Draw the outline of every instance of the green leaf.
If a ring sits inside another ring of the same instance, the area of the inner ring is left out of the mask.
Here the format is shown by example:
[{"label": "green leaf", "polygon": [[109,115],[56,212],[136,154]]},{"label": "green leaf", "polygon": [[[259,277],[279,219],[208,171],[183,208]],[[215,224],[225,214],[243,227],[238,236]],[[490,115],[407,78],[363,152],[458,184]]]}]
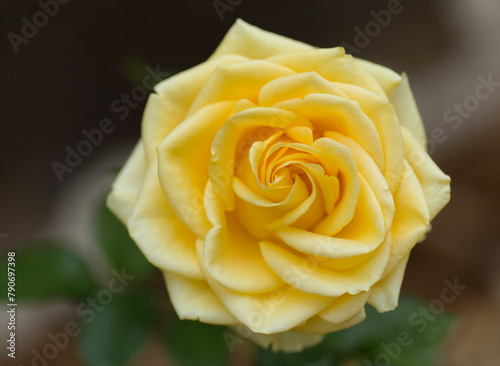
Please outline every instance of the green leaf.
[{"label": "green leaf", "polygon": [[326,352],[320,345],[303,350],[302,352],[295,353],[273,352],[268,349],[260,349],[258,357],[258,366],[322,366],[339,365],[337,356],[331,352]]},{"label": "green leaf", "polygon": [[101,295],[97,292],[94,297],[98,306],[93,307],[89,301],[86,311],[94,310],[93,316],[85,318],[81,334],[78,338],[79,346],[85,365],[90,366],[120,366],[127,365],[145,343],[153,330],[155,312],[152,300],[148,295],[139,293],[119,294],[113,296],[109,303],[98,302]]},{"label": "green leaf", "polygon": [[166,337],[166,346],[177,362],[179,366],[223,366],[228,364],[229,354],[229,350],[224,340],[224,336],[227,331],[225,327],[207,324],[196,321],[180,320],[176,320],[168,327]]},{"label": "green leaf", "polygon": [[[43,241],[45,242],[33,243],[29,246],[15,251],[15,287],[16,301],[29,300],[47,300],[55,298],[69,298],[77,300],[81,300],[97,286],[92,274],[86,263],[75,252],[59,243]],[[2,289],[7,289],[7,269],[8,257],[6,256],[0,259],[0,283]]]},{"label": "green leaf", "polygon": [[133,275],[141,278],[145,278],[154,273],[155,267],[149,263],[130,236],[126,228],[106,206],[104,202],[99,208],[97,219],[97,237],[100,245],[112,267],[116,269],[124,268]]},{"label": "green leaf", "polygon": [[[365,321],[353,327],[327,335],[321,344],[298,353],[289,354],[280,352],[274,353],[268,350],[260,350],[258,366],[300,365],[318,366],[329,365],[361,365],[366,366],[384,364],[398,366],[409,366],[432,365],[435,359],[434,349],[444,338],[453,322],[453,317],[445,312],[438,314],[433,314],[429,304],[411,297],[401,296],[399,305],[394,311],[381,314],[371,307],[366,305],[367,316]],[[427,318],[419,313],[427,308],[430,312]]]},{"label": "green leaf", "polygon": [[[371,307],[366,307],[367,316],[365,321],[353,327],[328,335],[323,343],[323,347],[337,353],[342,353],[348,358],[362,357],[365,365],[391,362],[391,365],[412,366],[433,364],[435,346],[439,345],[453,323],[453,317],[447,313],[433,314],[429,307],[429,304],[413,297],[403,296],[400,299],[398,307],[393,311],[381,314]],[[427,318],[420,313],[422,309],[430,312]],[[408,360],[414,360],[411,364]]]}]

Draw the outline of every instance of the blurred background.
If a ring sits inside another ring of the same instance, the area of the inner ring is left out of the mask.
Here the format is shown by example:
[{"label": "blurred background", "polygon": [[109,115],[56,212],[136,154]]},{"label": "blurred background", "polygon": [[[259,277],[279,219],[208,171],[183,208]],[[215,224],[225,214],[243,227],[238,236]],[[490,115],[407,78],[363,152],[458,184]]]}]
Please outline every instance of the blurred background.
[{"label": "blurred background", "polygon": [[[56,7],[43,8],[47,2],[3,0],[0,6],[1,27],[0,162],[0,242],[2,257],[8,250],[20,248],[27,239],[50,237],[66,238],[99,273],[103,261],[94,243],[91,228],[97,201],[105,195],[114,176],[109,171],[122,165],[139,136],[141,117],[146,100],[139,87],[145,75],[164,77],[202,62],[211,54],[235,19],[240,18],[259,27],[320,47],[331,47],[343,44],[353,55],[383,64],[408,75],[428,133],[430,153],[441,168],[452,177],[452,201],[436,218],[428,238],[414,249],[404,282],[404,291],[415,293],[429,301],[440,298],[444,279],[455,280],[468,288],[447,309],[458,314],[457,323],[445,342],[445,365],[497,365],[500,361],[500,160],[500,3],[496,0],[440,0],[304,1],[196,0],[104,1],[61,0]],[[59,330],[75,313],[67,302],[20,306],[18,311],[19,329],[17,365],[32,362],[31,349],[46,342],[46,332]],[[73,168],[57,177],[53,162],[66,164],[67,146],[74,148],[84,137],[82,130],[96,129],[103,118],[109,118],[116,127]],[[153,341],[136,365],[161,365],[170,362]],[[75,348],[71,346],[63,350],[49,365],[78,365]],[[395,5],[398,11],[391,14],[391,19],[384,21],[376,14]],[[120,114],[113,108],[126,106]],[[3,313],[1,335],[5,331]]]}]

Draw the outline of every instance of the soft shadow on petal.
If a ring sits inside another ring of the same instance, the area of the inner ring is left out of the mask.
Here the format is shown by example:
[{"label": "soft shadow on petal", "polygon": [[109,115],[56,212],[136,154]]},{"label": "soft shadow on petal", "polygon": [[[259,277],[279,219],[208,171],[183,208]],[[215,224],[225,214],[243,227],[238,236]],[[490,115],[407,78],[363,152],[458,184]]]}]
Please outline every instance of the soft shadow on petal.
[{"label": "soft shadow on petal", "polygon": [[396,209],[391,230],[392,242],[391,257],[382,278],[386,276],[394,270],[403,258],[407,256],[418,241],[425,233],[429,222],[429,212],[421,185],[408,162],[405,161],[402,179],[397,192],[394,196],[394,201]]},{"label": "soft shadow on petal", "polygon": [[372,287],[372,291],[368,300],[368,303],[374,307],[380,312],[391,311],[397,307],[401,286],[409,256],[407,254],[390,274],[389,274],[382,280]]},{"label": "soft shadow on petal", "polygon": [[211,139],[225,122],[234,106],[234,102],[228,101],[207,106],[203,108],[175,128],[158,147],[160,181],[166,196],[177,216],[197,235],[203,238],[211,227],[206,217],[203,207],[203,194],[209,177],[207,167],[210,161]]},{"label": "soft shadow on petal", "polygon": [[204,280],[202,281],[191,279],[165,271],[163,273],[173,307],[180,319],[197,320],[207,323],[225,325],[233,325],[239,323],[224,307],[208,285]]},{"label": "soft shadow on petal", "polygon": [[303,126],[310,127],[310,123],[304,118],[299,116],[294,113],[281,110],[282,109],[257,107],[245,110],[231,117],[218,131],[212,143],[212,156],[211,161],[208,165],[209,174],[215,191],[222,199],[227,209],[234,210],[234,194],[232,184],[232,178],[234,174],[235,160],[240,147],[250,138],[274,129],[282,129],[294,126]]},{"label": "soft shadow on petal", "polygon": [[404,139],[405,149],[405,155],[406,159],[412,168],[418,179],[421,185],[429,211],[430,217],[431,221],[450,200],[450,177],[442,172],[440,168],[435,163],[427,153],[418,143],[413,136],[406,128],[402,129]]},{"label": "soft shadow on petal", "polygon": [[326,131],[336,131],[357,141],[370,155],[381,171],[384,171],[384,160],[383,147],[377,130],[374,124],[362,110],[358,102],[328,94],[316,94],[308,94],[304,99],[295,99],[278,103],[274,106],[289,111],[291,111],[309,120],[314,127],[314,131],[318,134],[322,134]]},{"label": "soft shadow on petal", "polygon": [[331,323],[338,324],[345,322],[351,319],[359,314],[365,307],[368,297],[369,299],[370,291],[366,292],[362,292],[355,295],[345,294],[338,298],[327,308],[318,314],[318,316]]},{"label": "soft shadow on petal", "polygon": [[218,65],[223,64],[230,64],[247,60],[248,59],[242,56],[231,55],[222,57],[216,61],[208,61],[172,76],[156,85],[154,89],[156,94],[150,94],[143,117],[141,131],[143,140],[145,145],[147,158],[151,161],[156,152],[156,148],[172,129],[184,120],[189,109],[196,96],[209,76]]},{"label": "soft shadow on petal", "polygon": [[[249,328],[254,332],[269,334],[287,331],[296,326],[302,323],[325,308],[332,302],[331,298],[303,293],[287,285],[285,285],[273,291],[259,294],[250,294],[242,293],[230,290],[220,284],[205,270],[204,275],[208,283],[222,303],[232,315],[236,317],[241,323]],[[197,251],[200,263],[204,262],[203,254],[204,250],[202,241],[197,241]]]},{"label": "soft shadow on petal", "polygon": [[284,53],[268,58],[268,60],[290,68],[300,73],[313,71],[317,73],[328,81],[345,83],[357,85],[367,89],[373,92],[383,98],[387,98],[386,94],[380,85],[368,71],[350,55],[345,54],[345,50],[340,47],[325,49],[317,49]]},{"label": "soft shadow on petal", "polygon": [[294,71],[286,67],[262,60],[251,60],[234,64],[221,64],[214,70],[203,86],[190,108],[187,117],[188,117],[204,106],[217,102],[229,100],[237,101],[241,99],[245,99],[253,103],[257,103],[261,88],[269,82],[275,79],[294,74]]},{"label": "soft shadow on petal", "polygon": [[318,73],[311,71],[278,78],[263,86],[260,92],[258,100],[260,106],[271,106],[280,102],[292,99],[302,99],[306,96],[312,93],[322,93],[334,95],[345,98],[348,98],[341,90],[332,83],[319,75]]},{"label": "soft shadow on petal", "polygon": [[294,328],[294,330],[306,333],[320,334],[324,334],[328,333],[335,332],[348,328],[358,324],[363,321],[366,317],[365,309],[363,307],[360,311],[350,318],[342,322],[338,323],[332,323],[325,320],[322,317],[318,316],[313,317],[307,321],[305,325]]},{"label": "soft shadow on petal", "polygon": [[325,132],[325,136],[333,139],[351,150],[352,155],[358,171],[364,178],[374,193],[381,207],[384,219],[385,232],[389,232],[391,227],[395,209],[393,197],[388,184],[384,177],[367,152],[358,144],[353,140],[339,133],[331,131]]},{"label": "soft shadow on petal", "polygon": [[331,297],[339,297],[346,293],[353,294],[357,294],[364,291],[368,291],[373,284],[379,280],[386,266],[390,252],[390,236],[384,242],[374,253],[370,258],[351,268],[337,271],[323,266],[322,261],[326,263],[328,259],[302,255],[273,243],[264,241],[260,242],[261,250],[265,260],[275,273],[292,286],[305,293],[314,294]]},{"label": "soft shadow on petal", "polygon": [[205,193],[205,205],[208,215],[213,223],[218,225],[214,226],[206,235],[203,247],[204,268],[218,283],[231,290],[243,293],[259,293],[272,291],[284,285],[283,281],[269,268],[263,259],[256,239],[250,236],[232,212],[225,212],[210,183],[208,183]]},{"label": "soft shadow on petal", "polygon": [[408,128],[416,139],[422,148],[426,149],[427,140],[424,126],[408,81],[407,75],[404,72],[401,76],[387,67],[361,59],[356,59],[373,77],[379,83],[394,106],[402,127]]},{"label": "soft shadow on petal", "polygon": [[197,258],[195,246],[196,237],[175,215],[163,193],[158,179],[157,164],[153,163],[145,174],[143,183],[134,209],[128,221],[128,227],[131,236],[149,261],[161,269],[197,279],[203,278]]},{"label": "soft shadow on petal", "polygon": [[393,105],[388,101],[369,91],[356,85],[340,83],[335,83],[347,96],[350,99],[358,102],[362,110],[374,124],[378,132],[382,145],[384,157],[384,165],[383,174],[387,181],[392,192],[396,191],[400,181],[403,168],[404,154],[403,140],[401,132],[401,127]]}]

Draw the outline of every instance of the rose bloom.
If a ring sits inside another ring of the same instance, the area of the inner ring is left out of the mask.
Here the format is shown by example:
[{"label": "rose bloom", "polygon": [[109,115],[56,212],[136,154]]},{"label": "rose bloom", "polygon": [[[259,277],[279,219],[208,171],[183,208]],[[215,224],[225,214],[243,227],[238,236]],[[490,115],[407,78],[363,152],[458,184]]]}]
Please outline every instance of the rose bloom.
[{"label": "rose bloom", "polygon": [[150,262],[162,271],[173,306],[180,318],[232,326],[236,332],[264,347],[291,352],[316,344],[328,333],[355,325],[365,319],[365,305],[370,304],[382,313],[396,308],[404,272],[411,249],[425,234],[430,222],[450,199],[450,178],[441,171],[427,154],[425,131],[406,77],[382,66],[346,55],[343,48],[320,49],[259,29],[238,19],[209,60],[159,83],[149,97],[143,117],[141,138],[113,185],[107,205],[127,226],[131,236]]}]

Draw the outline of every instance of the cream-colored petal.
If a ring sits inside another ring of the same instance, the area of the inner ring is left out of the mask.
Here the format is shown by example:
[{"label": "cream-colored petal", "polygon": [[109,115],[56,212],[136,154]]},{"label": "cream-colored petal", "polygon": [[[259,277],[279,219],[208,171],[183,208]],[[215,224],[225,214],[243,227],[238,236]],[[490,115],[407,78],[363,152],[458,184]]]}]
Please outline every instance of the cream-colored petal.
[{"label": "cream-colored petal", "polygon": [[[285,285],[271,292],[258,294],[254,294],[242,293],[230,290],[220,284],[205,270],[204,275],[208,283],[227,310],[244,325],[254,332],[259,333],[272,334],[286,331],[300,324],[328,306],[332,301],[330,298],[303,293],[289,286]],[[197,250],[199,261],[204,263],[204,250],[202,241],[197,241]]]},{"label": "cream-colored petal", "polygon": [[209,177],[207,167],[210,161],[210,145],[214,135],[224,124],[234,106],[234,102],[227,101],[206,106],[179,125],[162,141],[158,148],[160,181],[166,196],[172,208],[181,221],[185,224],[197,235],[203,238],[211,227],[206,217],[203,206],[203,194]]},{"label": "cream-colored petal", "polygon": [[257,240],[249,236],[239,222],[229,213],[225,227],[216,226],[209,231],[205,238],[204,247],[204,267],[217,282],[228,289],[237,292],[248,294],[268,292],[283,286],[284,282],[269,268],[263,259],[259,249]]},{"label": "cream-colored petal", "polygon": [[165,271],[164,270],[163,274],[172,304],[176,312],[180,319],[197,320],[207,323],[222,325],[233,325],[239,323],[224,307],[208,285],[206,281],[202,280],[196,280],[188,278]]},{"label": "cream-colored petal", "polygon": [[220,64],[212,73],[201,89],[193,103],[187,115],[187,118],[204,106],[222,101],[232,100],[237,101],[241,99],[245,99],[253,103],[257,103],[261,88],[269,82],[277,78],[295,74],[293,70],[277,64],[262,60],[251,60],[232,64]]},{"label": "cream-colored petal", "polygon": [[328,322],[335,324],[339,324],[343,323],[356,316],[364,310],[367,300],[370,294],[370,291],[366,291],[355,295],[345,294],[338,298],[327,308],[317,315]]},{"label": "cream-colored petal", "polygon": [[252,333],[248,338],[266,350],[269,346],[274,353],[280,351],[289,353],[300,352],[306,348],[314,346],[320,343],[325,336],[321,334],[311,334],[299,332],[293,330],[275,334],[266,334]]},{"label": "cream-colored petal", "polygon": [[413,95],[409,83],[407,75],[404,72],[401,76],[389,68],[361,59],[356,59],[372,76],[382,87],[390,101],[394,106],[397,115],[402,126],[409,129],[417,140],[421,147],[426,150],[427,140],[424,126]]},{"label": "cream-colored petal", "polygon": [[163,192],[158,179],[156,158],[144,176],[144,181],[137,199],[135,207],[127,223],[130,234],[148,260],[158,268],[196,279],[203,278],[197,258],[195,245],[196,237],[177,217],[172,210]]},{"label": "cream-colored petal", "polygon": [[313,71],[278,78],[266,84],[260,91],[258,101],[260,106],[272,106],[277,103],[292,99],[302,99],[307,95],[313,93],[324,93],[346,98],[346,95],[337,87],[332,83]]},{"label": "cream-colored petal", "polygon": [[385,268],[390,252],[390,236],[381,246],[377,249],[372,257],[357,266],[347,269],[338,271],[327,268],[322,265],[322,261],[329,261],[327,259],[310,256],[300,255],[273,243],[264,241],[260,242],[261,249],[264,259],[277,275],[293,287],[305,293],[314,294],[330,297],[338,297],[346,293],[353,294],[357,294],[364,291],[368,291],[373,284],[379,280]]},{"label": "cream-colored petal", "polygon": [[111,191],[107,198],[107,206],[125,225],[132,213],[134,207],[142,184],[143,178],[148,166],[146,160],[144,146],[141,140],[139,140],[127,161],[112,184]]},{"label": "cream-colored petal", "polygon": [[411,133],[406,128],[402,128],[405,148],[405,157],[416,175],[421,185],[429,211],[430,217],[431,221],[450,200],[450,177],[442,172],[423,148],[418,143]]},{"label": "cream-colored petal", "polygon": [[394,196],[394,201],[396,209],[391,230],[392,242],[391,255],[387,266],[382,277],[383,278],[394,270],[403,258],[407,256],[418,241],[426,232],[427,226],[429,222],[429,212],[423,191],[419,181],[408,162],[405,161],[402,178],[398,190]]},{"label": "cream-colored petal", "polygon": [[372,291],[368,300],[368,303],[376,308],[380,312],[391,311],[397,307],[401,286],[409,256],[409,254],[401,260],[401,261],[392,272],[385,277],[385,278],[372,287]]},{"label": "cream-colored petal", "polygon": [[261,59],[284,52],[296,50],[303,50],[312,49],[313,47],[307,44],[264,30],[249,24],[238,18],[233,26],[229,30],[224,38],[210,58],[211,59],[216,59],[224,55],[233,54],[241,55],[253,59]]},{"label": "cream-colored petal", "polygon": [[374,124],[379,134],[382,145],[384,157],[384,168],[383,173],[392,192],[395,192],[399,184],[403,168],[404,152],[403,141],[400,124],[393,105],[388,101],[371,92],[364,88],[355,85],[342,83],[334,83],[351,100],[358,102],[362,110]]},{"label": "cream-colored petal", "polygon": [[218,65],[223,64],[230,64],[247,60],[244,56],[228,55],[213,61],[207,61],[187,70],[174,75],[156,85],[155,90],[157,94],[151,94],[146,105],[142,121],[142,136],[145,146],[147,159],[151,161],[156,153],[156,148],[172,129],[184,120],[188,111],[196,96],[209,76]]},{"label": "cream-colored petal", "polygon": [[[325,136],[333,139],[350,149],[358,171],[364,178],[374,193],[381,207],[384,219],[384,226],[386,232],[390,231],[395,209],[393,197],[387,181],[367,152],[358,144],[353,140],[339,133],[331,131],[325,132]],[[401,176],[400,174],[399,179],[400,181]],[[399,180],[397,184],[399,186]]]},{"label": "cream-colored petal", "polygon": [[300,73],[314,71],[324,78],[329,81],[347,83],[357,85],[367,89],[373,92],[383,98],[388,98],[380,85],[368,71],[350,55],[345,54],[345,50],[340,47],[326,49],[317,49],[284,53],[268,58],[269,61],[288,67]]},{"label": "cream-colored petal", "polygon": [[343,322],[337,323],[332,323],[325,320],[322,317],[318,316],[313,317],[307,321],[304,325],[294,328],[294,330],[306,333],[318,334],[325,334],[342,330],[353,326],[358,324],[363,321],[366,317],[365,309],[363,307],[359,312],[350,318]]}]

